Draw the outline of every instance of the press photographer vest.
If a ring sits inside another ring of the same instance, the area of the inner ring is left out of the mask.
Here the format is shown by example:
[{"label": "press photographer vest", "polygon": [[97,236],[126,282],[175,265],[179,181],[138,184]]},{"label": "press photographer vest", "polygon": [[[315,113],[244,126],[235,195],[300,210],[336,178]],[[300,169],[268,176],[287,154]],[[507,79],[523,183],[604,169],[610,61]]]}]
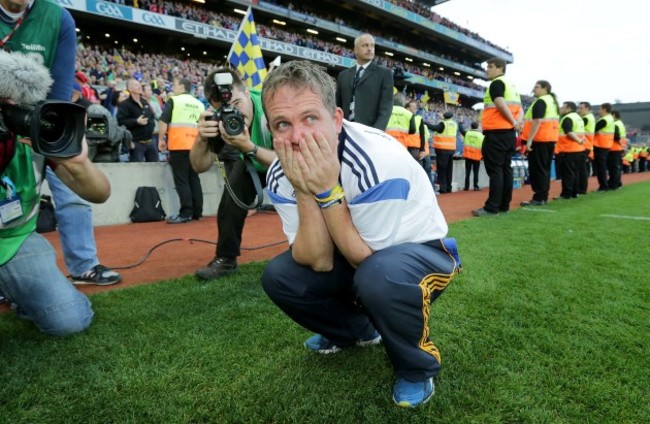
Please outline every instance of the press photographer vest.
[{"label": "press photographer vest", "polygon": [[[35,231],[38,211],[40,187],[44,174],[44,157],[33,154],[32,149],[23,143],[17,142],[14,156],[3,174],[12,180],[20,196],[23,216],[0,227],[0,265],[4,264],[14,256],[28,235]],[[32,56],[40,63],[50,68],[54,59],[57,48],[62,16],[62,8],[49,0],[37,0],[19,28],[6,43],[4,47],[14,52],[20,52]],[[12,31],[16,24],[6,24],[0,20],[0,40]],[[7,195],[6,189],[0,186],[0,199],[5,199]]]},{"label": "press photographer vest", "polygon": [[[5,44],[6,48],[13,52],[21,52],[30,56],[34,56],[38,62],[49,68],[51,67],[58,45],[58,41],[62,16],[62,8],[50,0],[36,0],[26,19],[24,19],[18,29]],[[7,24],[0,21],[0,40],[13,31],[15,24]]]},{"label": "press photographer vest", "polygon": [[197,123],[200,115],[205,110],[204,105],[190,94],[182,94],[172,97],[173,105],[171,118],[167,132],[167,142],[169,151],[191,150],[198,134],[198,128]]}]

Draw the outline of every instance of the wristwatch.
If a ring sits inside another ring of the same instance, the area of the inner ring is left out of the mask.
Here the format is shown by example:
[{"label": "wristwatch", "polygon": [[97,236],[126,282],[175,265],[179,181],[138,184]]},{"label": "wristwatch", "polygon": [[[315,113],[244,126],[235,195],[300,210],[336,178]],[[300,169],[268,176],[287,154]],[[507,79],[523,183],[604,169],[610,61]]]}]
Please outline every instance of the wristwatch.
[{"label": "wristwatch", "polygon": [[245,157],[250,159],[254,159],[256,157],[259,147],[256,145],[254,145],[254,148],[250,151],[246,153],[245,152]]}]

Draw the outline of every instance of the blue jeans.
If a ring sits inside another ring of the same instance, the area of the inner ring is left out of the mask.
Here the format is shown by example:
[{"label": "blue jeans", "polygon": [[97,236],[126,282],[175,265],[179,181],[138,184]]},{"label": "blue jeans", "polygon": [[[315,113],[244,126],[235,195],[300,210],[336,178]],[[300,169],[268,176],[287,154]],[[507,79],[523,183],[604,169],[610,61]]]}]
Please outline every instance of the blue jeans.
[{"label": "blue jeans", "polygon": [[54,336],[64,336],[80,332],[89,327],[93,317],[93,313],[90,302],[87,297],[76,289],[57,267],[55,251],[45,238],[34,232],[26,239],[17,253],[10,261],[0,267],[0,293],[4,296],[13,304],[18,317],[33,322],[43,333]]},{"label": "blue jeans", "polygon": [[46,179],[51,191],[55,206],[55,211],[65,264],[69,273],[75,277],[87,271],[99,263],[93,229],[91,205],[82,199],[64,184],[48,166],[46,172]]}]

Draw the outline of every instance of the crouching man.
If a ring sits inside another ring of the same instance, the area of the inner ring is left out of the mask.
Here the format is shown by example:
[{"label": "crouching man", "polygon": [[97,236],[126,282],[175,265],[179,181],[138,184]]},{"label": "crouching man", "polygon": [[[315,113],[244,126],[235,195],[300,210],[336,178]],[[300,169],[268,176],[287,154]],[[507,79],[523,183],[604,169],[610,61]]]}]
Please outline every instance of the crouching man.
[{"label": "crouching man", "polygon": [[440,353],[429,337],[429,305],[445,290],[460,266],[454,239],[445,239],[448,229],[427,176],[400,143],[383,132],[364,125],[343,120],[343,111],[335,105],[335,81],[319,66],[306,61],[294,61],[281,66],[268,75],[263,85],[262,100],[278,159],[270,167],[267,175],[267,189],[281,220],[291,249],[270,261],[262,276],[263,288],[270,298],[295,322],[316,333],[305,342],[305,348],[316,353],[331,354],[352,346],[368,346],[383,343],[397,376],[392,395],[398,406],[414,407],[428,401],[434,392],[433,378],[440,370]]},{"label": "crouching man", "polygon": [[46,239],[35,231],[39,208],[41,187],[46,164],[50,165],[61,180],[78,195],[91,202],[102,203],[111,195],[109,181],[87,157],[87,146],[84,138],[81,154],[67,159],[49,159],[33,151],[29,144],[31,140],[12,138],[0,141],[0,294],[6,297],[19,317],[33,322],[46,335],[63,336],[83,331],[90,325],[93,315],[90,302],[85,295],[79,292],[57,267],[55,251]]}]

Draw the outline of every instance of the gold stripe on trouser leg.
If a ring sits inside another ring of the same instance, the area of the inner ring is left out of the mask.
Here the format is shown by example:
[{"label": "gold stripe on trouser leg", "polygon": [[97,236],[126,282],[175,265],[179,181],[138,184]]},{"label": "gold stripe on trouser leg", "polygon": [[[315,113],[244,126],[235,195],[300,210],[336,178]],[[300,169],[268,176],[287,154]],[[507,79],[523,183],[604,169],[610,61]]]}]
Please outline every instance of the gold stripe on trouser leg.
[{"label": "gold stripe on trouser leg", "polygon": [[428,274],[419,284],[422,294],[423,332],[422,336],[419,342],[420,349],[430,354],[436,358],[439,363],[441,363],[441,357],[438,349],[429,338],[429,315],[431,298],[433,293],[437,291],[443,291],[450,282],[451,282],[453,274]]}]

